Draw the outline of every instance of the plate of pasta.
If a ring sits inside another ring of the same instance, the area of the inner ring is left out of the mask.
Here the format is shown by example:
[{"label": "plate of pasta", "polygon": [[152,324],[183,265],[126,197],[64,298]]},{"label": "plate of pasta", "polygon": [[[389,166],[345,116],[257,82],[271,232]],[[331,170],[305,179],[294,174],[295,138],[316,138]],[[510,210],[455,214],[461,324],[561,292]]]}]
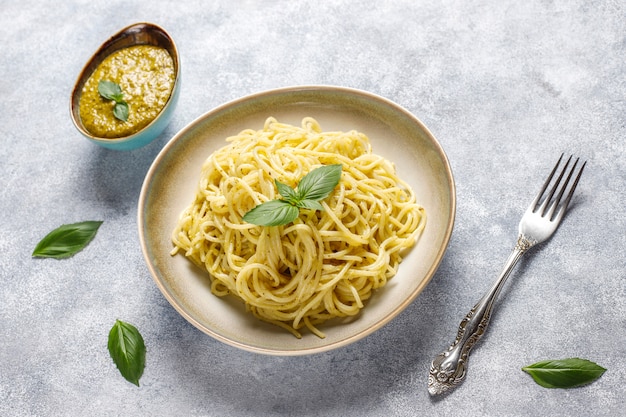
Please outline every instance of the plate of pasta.
[{"label": "plate of pasta", "polygon": [[388,99],[360,90],[330,86],[296,86],[261,92],[224,104],[200,116],[170,139],[155,159],[144,180],[138,204],[138,226],[142,252],[155,283],[169,303],[192,325],[218,340],[241,349],[270,355],[302,355],[325,351],[350,344],[383,327],[413,301],[431,280],[443,258],[453,229],[456,205],[454,180],[444,149],[418,118]]}]

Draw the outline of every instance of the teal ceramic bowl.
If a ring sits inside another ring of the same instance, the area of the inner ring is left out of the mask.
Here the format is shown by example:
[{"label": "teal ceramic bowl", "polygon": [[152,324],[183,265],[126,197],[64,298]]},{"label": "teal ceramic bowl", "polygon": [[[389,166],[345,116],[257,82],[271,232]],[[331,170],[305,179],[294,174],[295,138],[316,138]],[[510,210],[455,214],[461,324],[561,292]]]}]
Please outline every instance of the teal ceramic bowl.
[{"label": "teal ceramic bowl", "polygon": [[[180,89],[180,61],[178,51],[172,38],[165,30],[158,26],[150,23],[136,23],[123,29],[114,35],[103,44],[86,64],[79,75],[72,92],[70,106],[72,121],[79,132],[90,141],[100,146],[111,149],[125,151],[139,148],[148,144],[161,134],[171,120],[177,103]],[[172,91],[168,100],[158,115],[146,126],[137,132],[131,135],[114,139],[98,137],[89,132],[85,127],[80,117],[79,102],[84,85],[93,72],[106,57],[119,50],[133,45],[151,45],[161,47],[168,51],[174,62],[175,79]]]}]

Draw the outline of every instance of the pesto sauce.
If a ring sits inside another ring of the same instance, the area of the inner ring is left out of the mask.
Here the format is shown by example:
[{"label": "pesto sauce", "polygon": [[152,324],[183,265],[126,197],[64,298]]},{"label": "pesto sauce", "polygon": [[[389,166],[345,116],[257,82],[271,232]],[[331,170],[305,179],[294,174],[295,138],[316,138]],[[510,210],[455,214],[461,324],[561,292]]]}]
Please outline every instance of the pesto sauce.
[{"label": "pesto sauce", "polygon": [[[79,103],[80,117],[85,128],[96,137],[105,138],[119,138],[128,136],[137,132],[146,126],[158,115],[165,105],[172,91],[175,79],[174,63],[172,58],[164,48],[150,45],[137,45],[118,50],[107,57],[95,70],[84,85]],[[119,84],[123,93],[123,99],[129,104],[129,116],[126,122],[116,119],[113,113],[115,102],[102,98],[98,92],[98,83],[102,80],[107,80]]]}]

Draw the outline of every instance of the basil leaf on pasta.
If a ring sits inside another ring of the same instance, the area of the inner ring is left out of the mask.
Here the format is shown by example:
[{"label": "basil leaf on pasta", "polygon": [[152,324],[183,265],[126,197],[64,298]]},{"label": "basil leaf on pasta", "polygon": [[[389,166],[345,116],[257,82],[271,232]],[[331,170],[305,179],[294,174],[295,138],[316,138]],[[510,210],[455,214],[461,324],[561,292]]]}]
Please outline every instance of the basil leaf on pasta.
[{"label": "basil leaf on pasta", "polygon": [[299,209],[288,201],[282,200],[272,200],[258,205],[243,216],[244,221],[261,226],[276,226],[290,223],[298,217]]},{"label": "basil leaf on pasta", "polygon": [[327,197],[334,189],[338,183],[341,177],[342,168],[342,164],[332,164],[334,165],[321,166],[311,171],[301,179],[297,187],[298,196],[302,200],[306,199],[319,201]]},{"label": "basil leaf on pasta", "polygon": [[46,257],[60,259],[70,257],[81,250],[93,239],[96,234],[98,229],[103,222],[101,221],[87,221],[76,223],[63,225],[55,229],[46,235],[36,246],[32,254],[33,257]]},{"label": "basil leaf on pasta", "polygon": [[323,211],[324,207],[318,201],[305,199],[297,203],[297,207],[305,209],[318,210]]},{"label": "basil leaf on pasta", "polygon": [[298,216],[300,208],[316,210],[323,210],[323,206],[318,202],[330,194],[337,185],[341,177],[342,167],[341,163],[332,165],[322,166],[312,170],[301,179],[296,190],[285,184],[275,180],[275,184],[282,199],[269,201],[258,205],[244,215],[243,220],[249,223],[264,226],[274,226],[287,224],[294,221]]},{"label": "basil leaf on pasta", "polygon": [[280,195],[286,200],[290,202],[291,202],[297,199],[297,195],[294,189],[287,185],[277,180],[275,180],[275,184],[277,188]]}]

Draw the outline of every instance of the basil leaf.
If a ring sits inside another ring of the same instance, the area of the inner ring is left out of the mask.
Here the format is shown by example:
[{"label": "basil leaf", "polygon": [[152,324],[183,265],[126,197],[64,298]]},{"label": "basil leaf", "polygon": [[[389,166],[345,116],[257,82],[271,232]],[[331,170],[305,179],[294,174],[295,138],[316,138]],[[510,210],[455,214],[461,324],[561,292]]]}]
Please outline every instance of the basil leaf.
[{"label": "basil leaf", "polygon": [[101,221],[87,221],[83,222],[63,225],[55,229],[45,236],[36,246],[32,254],[33,257],[47,257],[59,259],[70,257],[81,250],[93,239],[96,234],[98,229],[103,222]]},{"label": "basil leaf", "polygon": [[279,193],[282,197],[288,201],[292,202],[298,199],[295,190],[289,186],[276,180],[275,179],[275,184],[277,188]]},{"label": "basil leaf", "polygon": [[101,80],[98,84],[98,91],[101,96],[106,99],[116,101],[113,109],[113,113],[116,118],[122,121],[127,121],[129,113],[129,107],[127,103],[123,100],[123,94],[120,86],[113,82],[105,80]]},{"label": "basil leaf", "polygon": [[311,171],[301,179],[297,187],[297,192],[300,200],[308,199],[309,200],[320,200],[325,198],[331,193],[338,183],[341,177],[342,167],[341,163],[332,165],[322,166]]},{"label": "basil leaf", "polygon": [[129,114],[129,107],[127,103],[123,101],[121,102],[116,102],[115,107],[114,105],[113,113],[116,118],[122,121],[127,121]]},{"label": "basil leaf", "polygon": [[298,216],[300,208],[319,210],[323,210],[323,206],[318,202],[330,194],[341,179],[342,164],[335,164],[316,168],[303,177],[299,183],[296,191],[287,185],[275,180],[278,191],[285,199],[269,201],[258,205],[243,216],[243,220],[249,223],[264,226],[272,226],[283,225],[294,221]]},{"label": "basil leaf", "polygon": [[113,360],[123,377],[128,381],[138,386],[145,367],[145,361],[146,349],[143,338],[137,329],[132,325],[118,319],[110,331],[108,339],[108,350]]},{"label": "basil leaf", "polygon": [[271,200],[256,206],[251,210],[246,213],[243,217],[244,221],[261,226],[275,226],[287,224],[295,220],[298,216],[299,212],[298,208],[287,201],[283,200]]},{"label": "basil leaf", "polygon": [[109,100],[113,100],[117,102],[121,101],[123,96],[121,88],[119,85],[113,82],[105,80],[101,80],[98,84],[98,91],[100,95],[104,98]]},{"label": "basil leaf", "polygon": [[544,387],[549,388],[568,388],[580,386],[588,384],[599,378],[606,370],[606,369],[589,360],[577,358],[569,358],[569,359],[541,361],[521,369],[531,375],[535,382]]},{"label": "basil leaf", "polygon": [[318,201],[306,199],[301,201],[297,202],[296,206],[300,208],[307,209],[324,211],[324,207]]}]

